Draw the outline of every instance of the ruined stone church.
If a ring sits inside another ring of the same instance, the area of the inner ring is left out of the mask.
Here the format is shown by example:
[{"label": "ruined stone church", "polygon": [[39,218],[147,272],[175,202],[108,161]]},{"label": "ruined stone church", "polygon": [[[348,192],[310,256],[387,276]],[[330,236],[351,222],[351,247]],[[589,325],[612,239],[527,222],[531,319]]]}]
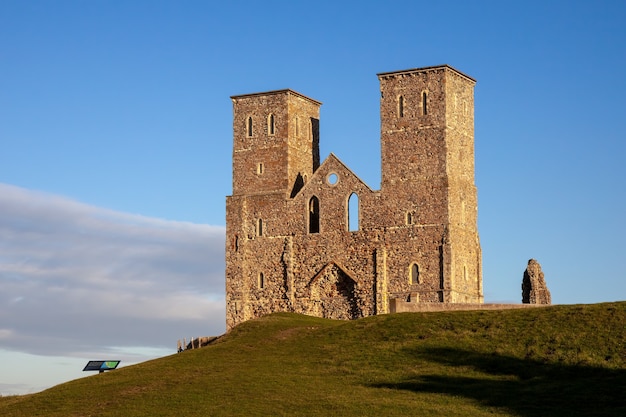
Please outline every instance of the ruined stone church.
[{"label": "ruined stone church", "polygon": [[320,162],[319,144],[320,102],[289,89],[233,96],[233,191],[226,199],[226,311],[227,330],[244,321],[277,311],[285,311],[336,319],[352,319],[395,311],[395,303],[483,303],[480,241],[477,228],[477,193],[474,177],[474,79],[447,65],[379,73],[380,98],[382,176],[379,190],[373,190],[358,177],[333,153]]}]

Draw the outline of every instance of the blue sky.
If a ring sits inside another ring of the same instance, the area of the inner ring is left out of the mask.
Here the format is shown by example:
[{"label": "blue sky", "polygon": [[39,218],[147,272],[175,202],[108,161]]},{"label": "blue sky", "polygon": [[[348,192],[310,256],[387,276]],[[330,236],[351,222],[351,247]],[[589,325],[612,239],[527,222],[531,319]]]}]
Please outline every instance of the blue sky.
[{"label": "blue sky", "polygon": [[[392,3],[380,1],[255,2],[153,1],[4,1],[0,5],[0,356],[4,365],[0,380],[0,394],[32,392],[78,376],[86,360],[115,357],[127,364],[173,352],[177,338],[223,333],[223,252],[225,197],[231,193],[232,109],[229,96],[289,87],[321,102],[321,158],[333,152],[373,189],[380,188],[379,97],[377,73],[446,63],[477,79],[475,95],[476,180],[479,193],[479,229],[483,251],[485,301],[520,302],[522,273],[530,257],[541,262],[554,303],[592,303],[626,299],[623,267],[626,196],[626,104],[626,3],[619,1],[455,1]],[[41,369],[30,373],[25,364],[42,362]]]}]

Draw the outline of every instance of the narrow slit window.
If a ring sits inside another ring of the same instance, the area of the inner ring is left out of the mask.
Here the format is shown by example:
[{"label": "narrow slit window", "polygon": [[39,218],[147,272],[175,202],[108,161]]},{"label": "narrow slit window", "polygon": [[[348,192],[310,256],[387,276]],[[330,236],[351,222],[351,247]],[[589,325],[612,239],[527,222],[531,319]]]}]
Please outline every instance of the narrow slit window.
[{"label": "narrow slit window", "polygon": [[275,116],[272,114],[270,114],[268,118],[268,134],[270,135],[274,135],[275,133]]},{"label": "narrow slit window", "polygon": [[262,163],[258,163],[257,170],[257,174],[259,174],[260,175],[264,173],[264,164]]},{"label": "narrow slit window", "polygon": [[248,117],[246,123],[246,128],[248,138],[253,136],[252,120],[252,117]]},{"label": "narrow slit window", "polygon": [[404,115],[405,99],[402,95],[398,97],[398,116],[402,118]]},{"label": "narrow slit window", "polygon": [[263,224],[263,220],[261,219],[259,219],[257,223],[257,236],[263,236],[263,229],[264,225]]},{"label": "narrow slit window", "polygon": [[314,195],[309,202],[309,233],[319,233],[320,228],[319,199]]},{"label": "narrow slit window", "polygon": [[413,216],[411,212],[407,212],[406,215],[406,224],[408,225],[412,225],[413,223]]},{"label": "narrow slit window", "polygon": [[423,115],[427,115],[428,114],[427,101],[427,94],[428,93],[424,92],[422,94],[422,107]]},{"label": "narrow slit window", "polygon": [[415,263],[414,262],[411,266],[410,273],[410,283],[413,284],[419,284],[419,266]]},{"label": "narrow slit window", "polygon": [[263,289],[265,286],[265,280],[264,275],[261,271],[258,276],[258,287],[259,289]]},{"label": "narrow slit window", "polygon": [[348,200],[348,231],[359,231],[359,199],[357,193],[352,193]]}]

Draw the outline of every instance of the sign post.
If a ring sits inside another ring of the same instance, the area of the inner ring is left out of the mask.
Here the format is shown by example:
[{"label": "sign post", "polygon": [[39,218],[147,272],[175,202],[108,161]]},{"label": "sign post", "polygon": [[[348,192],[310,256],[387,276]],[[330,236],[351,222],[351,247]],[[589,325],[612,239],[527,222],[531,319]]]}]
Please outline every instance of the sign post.
[{"label": "sign post", "polygon": [[89,361],[85,367],[84,367],[83,371],[99,371],[100,374],[107,370],[112,370],[116,369],[120,362],[118,359],[113,361]]}]

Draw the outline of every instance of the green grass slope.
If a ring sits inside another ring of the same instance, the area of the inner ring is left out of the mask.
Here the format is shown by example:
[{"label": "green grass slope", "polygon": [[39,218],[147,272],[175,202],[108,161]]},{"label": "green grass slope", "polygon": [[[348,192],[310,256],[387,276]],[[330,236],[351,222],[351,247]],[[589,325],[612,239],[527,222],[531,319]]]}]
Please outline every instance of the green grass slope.
[{"label": "green grass slope", "polygon": [[626,416],[626,302],[589,305],[561,306],[522,310],[413,313],[377,316],[349,322],[328,320],[291,314],[277,314],[242,324],[210,346],[62,384],[38,394],[0,398],[0,415],[5,416],[379,416]]}]

